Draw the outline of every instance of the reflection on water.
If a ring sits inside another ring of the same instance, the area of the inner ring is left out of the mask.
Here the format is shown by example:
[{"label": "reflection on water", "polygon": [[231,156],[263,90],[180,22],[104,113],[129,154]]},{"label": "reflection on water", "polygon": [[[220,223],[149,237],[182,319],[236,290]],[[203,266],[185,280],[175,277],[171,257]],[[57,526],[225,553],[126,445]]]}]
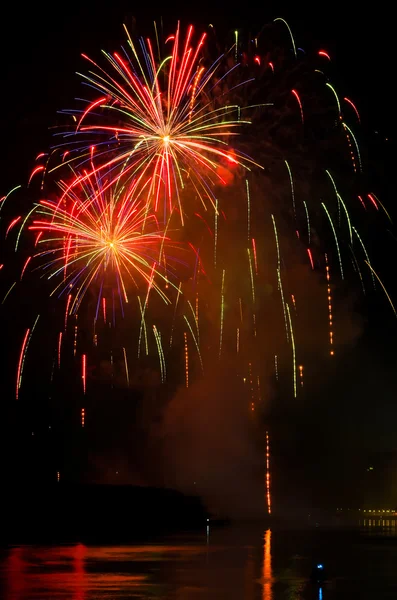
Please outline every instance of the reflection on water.
[{"label": "reflection on water", "polygon": [[[353,531],[340,530],[262,529],[258,527],[211,530],[209,525],[202,535],[181,536],[165,539],[162,543],[124,546],[86,546],[82,544],[71,546],[20,546],[0,551],[0,581],[3,600],[76,600],[123,599],[224,600],[341,600],[354,598],[377,600],[397,598],[397,540],[395,528],[375,529],[372,523]],[[324,562],[329,577],[322,587],[310,581],[311,569],[318,560]]]}]

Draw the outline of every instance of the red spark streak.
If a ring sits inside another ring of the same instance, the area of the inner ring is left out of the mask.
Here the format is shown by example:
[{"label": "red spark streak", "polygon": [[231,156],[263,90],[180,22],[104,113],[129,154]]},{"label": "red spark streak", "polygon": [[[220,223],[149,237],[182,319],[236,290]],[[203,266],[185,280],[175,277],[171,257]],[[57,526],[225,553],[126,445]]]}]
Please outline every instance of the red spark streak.
[{"label": "red spark streak", "polygon": [[30,328],[28,328],[25,334],[25,336],[22,345],[19,359],[17,372],[16,389],[16,399],[17,401],[19,397],[20,381],[22,364],[25,350],[28,338],[30,332]]}]

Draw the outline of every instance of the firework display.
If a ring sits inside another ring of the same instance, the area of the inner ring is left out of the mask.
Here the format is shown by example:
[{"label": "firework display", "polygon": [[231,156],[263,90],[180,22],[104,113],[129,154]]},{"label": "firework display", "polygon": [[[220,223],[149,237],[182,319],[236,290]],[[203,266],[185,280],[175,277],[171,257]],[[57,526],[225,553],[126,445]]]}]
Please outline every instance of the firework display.
[{"label": "firework display", "polygon": [[[360,147],[361,116],[353,100],[340,94],[326,74],[332,59],[324,49],[310,56],[297,46],[287,23],[278,18],[252,38],[239,31],[225,42],[225,50],[214,55],[214,48],[220,48],[213,26],[198,37],[193,27],[169,35],[155,25],[154,39],[134,39],[125,27],[127,45],[95,62],[83,54],[89,70],[82,75],[87,97],[76,109],[61,112],[62,121],[50,152],[38,156],[27,185],[34,201],[24,214],[12,214],[4,227],[6,240],[23,256],[20,271],[4,290],[2,305],[6,305],[28,278],[49,283],[48,291],[56,315],[60,315],[53,334],[54,363],[60,373],[67,348],[74,358],[81,388],[80,412],[76,416],[82,427],[89,428],[90,364],[99,347],[107,354],[112,385],[119,365],[125,387],[133,387],[141,363],[150,359],[150,385],[160,389],[190,388],[221,360],[231,365],[231,375],[243,383],[247,413],[265,429],[265,494],[267,509],[271,513],[270,436],[261,416],[267,406],[263,390],[267,381],[295,399],[310,387],[310,356],[321,353],[325,360],[335,361],[346,333],[336,291],[338,285],[360,289],[364,295],[379,291],[396,314],[391,295],[369,256],[366,237],[372,223],[391,226],[391,216],[364,176],[366,161]],[[23,393],[22,373],[45,317],[32,317],[30,325],[20,332],[20,353],[16,367],[16,399]],[[19,186],[2,199],[0,208],[13,206],[23,191]],[[303,338],[310,351],[300,351]]]}]

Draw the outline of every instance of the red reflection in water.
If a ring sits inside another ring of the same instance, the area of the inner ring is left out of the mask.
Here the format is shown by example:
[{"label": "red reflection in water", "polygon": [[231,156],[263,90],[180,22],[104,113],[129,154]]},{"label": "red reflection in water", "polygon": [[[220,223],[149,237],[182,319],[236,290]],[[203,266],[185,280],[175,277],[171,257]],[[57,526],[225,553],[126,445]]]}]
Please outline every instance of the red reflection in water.
[{"label": "red reflection in water", "polygon": [[86,580],[85,563],[86,547],[82,544],[78,544],[75,548],[73,560],[75,581],[75,592],[74,590],[73,600],[85,600],[86,596]]},{"label": "red reflection in water", "polygon": [[8,575],[6,585],[6,592],[8,597],[14,600],[20,600],[23,598],[25,590],[25,579],[24,575],[25,565],[23,554],[23,548],[19,547],[15,547],[10,549],[6,563],[6,567]]}]

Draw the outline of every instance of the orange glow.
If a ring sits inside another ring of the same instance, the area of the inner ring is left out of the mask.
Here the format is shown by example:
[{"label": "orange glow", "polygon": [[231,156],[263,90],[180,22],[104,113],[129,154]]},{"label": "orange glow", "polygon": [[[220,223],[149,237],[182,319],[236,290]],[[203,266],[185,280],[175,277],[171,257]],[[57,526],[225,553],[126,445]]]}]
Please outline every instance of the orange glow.
[{"label": "orange glow", "polygon": [[81,410],[81,425],[83,429],[85,425],[85,410],[83,407]]},{"label": "orange glow", "polygon": [[272,587],[272,577],[271,554],[271,530],[267,529],[264,535],[264,540],[263,569],[263,594],[262,596],[263,600],[273,600]]}]

